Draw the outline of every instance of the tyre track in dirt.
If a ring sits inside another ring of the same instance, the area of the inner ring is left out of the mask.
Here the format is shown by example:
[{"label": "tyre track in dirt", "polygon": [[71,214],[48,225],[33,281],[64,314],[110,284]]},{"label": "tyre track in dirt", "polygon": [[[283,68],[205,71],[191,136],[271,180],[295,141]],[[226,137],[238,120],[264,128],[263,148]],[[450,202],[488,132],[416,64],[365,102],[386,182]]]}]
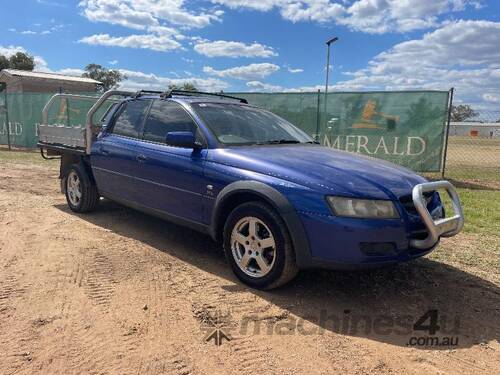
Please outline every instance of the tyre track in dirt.
[{"label": "tyre track in dirt", "polygon": [[181,320],[178,310],[170,308],[168,314],[163,313],[165,307],[169,305],[169,300],[178,294],[168,292],[177,289],[171,288],[172,284],[164,277],[165,273],[171,272],[171,265],[150,272],[150,278],[147,283],[147,304],[142,308],[147,309],[147,315],[145,329],[148,334],[144,344],[144,349],[140,359],[137,374],[145,374],[152,375],[170,373],[177,375],[189,375],[193,373],[193,368],[188,359],[181,354],[182,349],[176,345],[172,345],[174,340],[169,334],[175,327],[173,322]]}]

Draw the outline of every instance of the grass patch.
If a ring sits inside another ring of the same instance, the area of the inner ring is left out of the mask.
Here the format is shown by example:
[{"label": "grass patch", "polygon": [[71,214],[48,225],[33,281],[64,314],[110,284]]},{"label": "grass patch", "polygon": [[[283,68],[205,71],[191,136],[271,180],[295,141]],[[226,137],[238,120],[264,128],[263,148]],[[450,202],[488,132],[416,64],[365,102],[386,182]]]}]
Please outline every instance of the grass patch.
[{"label": "grass patch", "polygon": [[466,221],[464,228],[465,232],[481,234],[486,234],[500,238],[500,190],[486,190],[464,189],[458,189]]},{"label": "grass patch", "polygon": [[478,166],[473,168],[471,167],[466,167],[452,166],[447,168],[445,175],[445,179],[450,179],[466,181],[468,180],[477,181],[493,181],[500,182],[500,167],[496,168],[486,168]]},{"label": "grass patch", "polygon": [[0,162],[16,163],[20,164],[39,165],[49,167],[58,165],[59,160],[46,160],[42,158],[39,151],[22,151],[14,150],[10,151],[6,150],[0,150]]}]

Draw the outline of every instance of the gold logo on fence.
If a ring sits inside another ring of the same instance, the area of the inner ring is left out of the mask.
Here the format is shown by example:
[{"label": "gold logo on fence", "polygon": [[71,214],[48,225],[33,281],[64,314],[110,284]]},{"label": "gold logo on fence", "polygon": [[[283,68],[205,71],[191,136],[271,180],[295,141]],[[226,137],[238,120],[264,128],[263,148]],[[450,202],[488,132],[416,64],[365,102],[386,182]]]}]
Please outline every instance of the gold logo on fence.
[{"label": "gold logo on fence", "polygon": [[363,111],[361,115],[361,121],[353,124],[352,128],[359,129],[376,129],[395,130],[396,125],[400,118],[399,116],[389,115],[382,112],[377,112],[377,103],[372,100],[368,100],[364,107]]}]

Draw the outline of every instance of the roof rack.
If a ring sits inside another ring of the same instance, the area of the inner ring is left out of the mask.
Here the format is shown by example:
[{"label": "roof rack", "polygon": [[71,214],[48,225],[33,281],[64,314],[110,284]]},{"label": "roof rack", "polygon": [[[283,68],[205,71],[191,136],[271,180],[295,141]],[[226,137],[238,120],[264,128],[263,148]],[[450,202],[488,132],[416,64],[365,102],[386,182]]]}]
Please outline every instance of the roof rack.
[{"label": "roof rack", "polygon": [[169,90],[162,93],[161,94],[161,99],[170,98],[174,95],[183,96],[194,96],[201,95],[212,96],[237,100],[242,103],[247,104],[249,103],[246,99],[233,96],[227,95],[220,93],[211,93],[196,91],[191,91],[172,89],[174,90]]},{"label": "roof rack", "polygon": [[132,97],[135,99],[146,94],[163,94],[163,91],[147,90],[140,90],[136,92]]}]

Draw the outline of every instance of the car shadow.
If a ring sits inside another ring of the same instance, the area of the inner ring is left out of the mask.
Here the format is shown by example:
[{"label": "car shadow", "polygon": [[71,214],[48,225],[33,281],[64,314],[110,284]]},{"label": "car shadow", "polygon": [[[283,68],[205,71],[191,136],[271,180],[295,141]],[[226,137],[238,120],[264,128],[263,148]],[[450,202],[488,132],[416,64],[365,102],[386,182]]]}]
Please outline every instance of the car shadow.
[{"label": "car shadow", "polygon": [[[458,340],[453,347],[468,347],[500,339],[500,288],[493,283],[452,266],[425,258],[388,268],[359,272],[342,272],[322,270],[303,271],[288,285],[272,291],[262,291],[249,288],[235,278],[226,263],[219,245],[215,244],[209,237],[189,229],[141,213],[104,199],[97,211],[89,214],[77,214],[81,219],[125,237],[134,239],[210,273],[228,280],[228,284],[222,287],[228,291],[252,293],[288,312],[285,316],[266,322],[275,325],[269,332],[279,334],[320,334],[326,331],[352,336],[361,337],[400,346],[412,346],[425,349],[450,349],[449,345],[441,345],[446,337]],[[433,316],[437,316],[438,333],[432,335],[427,329]],[[56,205],[62,211],[74,215],[65,205]],[[421,318],[420,329],[415,330],[414,324]],[[249,319],[263,320],[256,316]],[[434,342],[434,338],[439,338],[439,343]]]}]

